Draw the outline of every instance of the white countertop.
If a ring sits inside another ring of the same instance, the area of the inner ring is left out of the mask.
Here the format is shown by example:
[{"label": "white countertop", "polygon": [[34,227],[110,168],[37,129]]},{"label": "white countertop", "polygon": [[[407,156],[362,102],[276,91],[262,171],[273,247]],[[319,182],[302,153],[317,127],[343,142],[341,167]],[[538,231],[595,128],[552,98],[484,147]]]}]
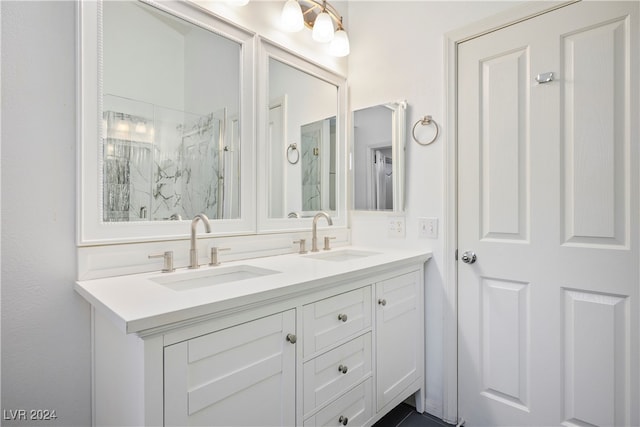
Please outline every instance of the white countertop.
[{"label": "white countertop", "polygon": [[[432,253],[425,251],[413,251],[349,246],[307,255],[290,254],[223,263],[215,267],[203,266],[197,270],[179,269],[172,273],[155,272],[83,281],[77,281],[75,288],[90,304],[116,322],[125,333],[135,333],[199,317],[268,299],[277,298],[298,292],[310,291],[326,283],[326,279],[353,279],[365,274],[369,275],[383,269],[428,261]],[[192,289],[178,291],[157,283],[153,280],[177,280],[186,275],[204,275],[232,270],[240,266],[246,266],[277,271],[272,274]],[[347,251],[362,251],[375,253],[370,255],[344,261],[332,261],[312,258],[328,254],[335,255]]]}]

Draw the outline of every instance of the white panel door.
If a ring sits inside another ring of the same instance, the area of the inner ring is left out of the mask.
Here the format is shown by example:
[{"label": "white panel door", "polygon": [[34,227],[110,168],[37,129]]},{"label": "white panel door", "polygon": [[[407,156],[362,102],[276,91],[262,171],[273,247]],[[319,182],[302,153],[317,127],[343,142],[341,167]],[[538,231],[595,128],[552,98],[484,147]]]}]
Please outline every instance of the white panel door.
[{"label": "white panel door", "polygon": [[[459,415],[470,425],[636,425],[640,424],[639,364],[639,200],[638,2],[580,2],[460,44],[458,55],[458,217]],[[461,257],[465,251],[475,252],[476,262],[465,263]],[[551,71],[554,78],[545,81]]]}]

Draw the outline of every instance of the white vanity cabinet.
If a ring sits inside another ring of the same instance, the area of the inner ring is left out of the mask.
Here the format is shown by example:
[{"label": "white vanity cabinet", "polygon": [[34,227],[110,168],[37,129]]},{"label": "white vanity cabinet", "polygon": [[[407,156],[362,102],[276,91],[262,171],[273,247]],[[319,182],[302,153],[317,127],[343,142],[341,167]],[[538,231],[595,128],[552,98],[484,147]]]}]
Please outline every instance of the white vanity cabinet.
[{"label": "white vanity cabinet", "polygon": [[[285,291],[257,296],[253,294],[224,300],[225,309],[208,311],[201,304],[188,311],[199,314],[191,316],[175,311],[161,312],[162,322],[148,316],[122,323],[117,311],[110,311],[108,300],[96,284],[83,284],[79,291],[93,303],[93,403],[94,425],[177,426],[205,425],[246,426],[268,425],[305,426],[370,426],[398,404],[415,394],[417,410],[423,411],[424,385],[424,263],[429,256],[421,255],[387,265],[373,265],[318,279],[314,277],[288,285]],[[158,295],[148,295],[138,303],[158,303]],[[121,288],[128,291],[133,282],[129,281]],[[146,327],[134,330],[141,323]],[[269,285],[264,281],[255,286]],[[144,289],[154,289],[145,284]]]}]

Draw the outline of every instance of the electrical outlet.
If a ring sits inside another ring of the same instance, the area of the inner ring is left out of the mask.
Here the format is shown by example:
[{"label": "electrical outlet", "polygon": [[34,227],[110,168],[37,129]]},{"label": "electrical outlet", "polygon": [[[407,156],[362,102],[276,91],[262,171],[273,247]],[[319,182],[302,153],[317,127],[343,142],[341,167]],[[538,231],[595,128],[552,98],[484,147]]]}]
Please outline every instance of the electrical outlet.
[{"label": "electrical outlet", "polygon": [[401,238],[405,237],[405,217],[388,217],[388,237]]},{"label": "electrical outlet", "polygon": [[438,218],[419,218],[418,221],[419,233],[419,237],[423,238],[427,238],[436,239],[438,236]]}]

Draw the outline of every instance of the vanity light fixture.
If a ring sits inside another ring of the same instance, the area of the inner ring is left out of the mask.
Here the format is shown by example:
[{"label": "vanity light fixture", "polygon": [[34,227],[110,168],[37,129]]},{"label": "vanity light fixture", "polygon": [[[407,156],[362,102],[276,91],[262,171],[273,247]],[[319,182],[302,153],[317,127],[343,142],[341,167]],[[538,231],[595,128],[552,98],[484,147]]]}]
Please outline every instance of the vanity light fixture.
[{"label": "vanity light fixture", "polygon": [[285,31],[294,32],[300,31],[304,25],[312,30],[312,38],[316,41],[323,43],[330,43],[329,48],[330,53],[336,56],[340,57],[348,55],[350,51],[349,41],[348,36],[343,26],[342,19],[337,10],[325,0],[321,1],[315,0],[287,0],[282,10],[281,18],[282,26]]}]

